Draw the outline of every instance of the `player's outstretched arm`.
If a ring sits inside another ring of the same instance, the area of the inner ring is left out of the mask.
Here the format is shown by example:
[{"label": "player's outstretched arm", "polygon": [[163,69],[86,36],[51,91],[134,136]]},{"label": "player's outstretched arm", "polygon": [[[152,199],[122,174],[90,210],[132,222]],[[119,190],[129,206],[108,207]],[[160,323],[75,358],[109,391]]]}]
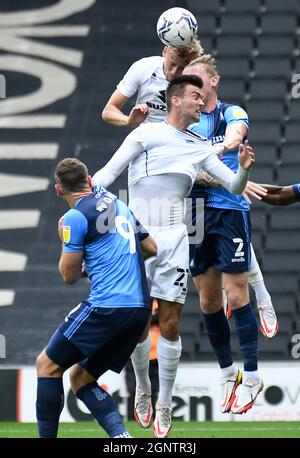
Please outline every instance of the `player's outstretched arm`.
[{"label": "player's outstretched arm", "polygon": [[248,203],[252,204],[251,197],[249,196],[254,197],[258,200],[262,200],[267,194],[267,189],[263,187],[263,186],[251,181],[248,181],[245,189],[243,193],[243,196]]},{"label": "player's outstretched arm", "polygon": [[245,145],[240,144],[239,151],[239,165],[238,169],[236,173],[232,172],[228,167],[219,160],[215,154],[210,155],[206,160],[203,168],[214,178],[219,181],[221,185],[227,189],[230,193],[237,194],[242,194],[246,186],[248,180],[249,172],[254,162],[254,154],[252,148],[247,140]]},{"label": "player's outstretched arm", "polygon": [[103,168],[96,172],[92,178],[93,185],[100,185],[104,187],[107,187],[114,182],[114,181],[125,169],[129,163],[133,159],[145,149],[134,137],[134,131],[127,136],[122,144],[107,164]]},{"label": "player's outstretched arm", "polygon": [[266,184],[261,185],[268,190],[267,195],[262,198],[262,201],[271,205],[283,206],[292,204],[300,201],[300,196],[298,193],[298,189],[299,185],[282,186],[278,186]]}]

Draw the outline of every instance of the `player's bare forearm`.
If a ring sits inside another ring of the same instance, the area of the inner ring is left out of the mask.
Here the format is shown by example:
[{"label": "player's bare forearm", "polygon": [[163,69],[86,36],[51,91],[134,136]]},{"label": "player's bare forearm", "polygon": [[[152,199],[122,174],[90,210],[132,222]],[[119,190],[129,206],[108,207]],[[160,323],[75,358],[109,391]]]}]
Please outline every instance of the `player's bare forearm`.
[{"label": "player's bare forearm", "polygon": [[128,116],[126,115],[119,109],[115,106],[110,104],[108,104],[104,109],[102,113],[102,119],[106,122],[115,126],[123,127],[128,125]]},{"label": "player's bare forearm", "polygon": [[299,200],[295,194],[292,186],[285,186],[265,185],[264,183],[263,187],[268,190],[268,194],[262,198],[262,201],[271,205],[283,206],[288,205],[299,202]]},{"label": "player's bare forearm", "polygon": [[71,253],[62,251],[61,256],[59,263],[59,270],[64,282],[68,284],[73,284],[77,282],[82,276],[82,269],[83,253],[82,251],[78,252]]},{"label": "player's bare forearm", "polygon": [[243,140],[247,133],[247,129],[245,125],[240,123],[236,123],[227,127],[225,133],[225,137],[222,143],[224,146],[224,153],[225,153],[230,150],[236,149]]},{"label": "player's bare forearm", "polygon": [[141,246],[144,258],[144,260],[145,260],[153,256],[156,256],[157,252],[157,246],[155,241],[154,240],[151,236],[148,236],[147,238],[142,241],[141,242]]}]

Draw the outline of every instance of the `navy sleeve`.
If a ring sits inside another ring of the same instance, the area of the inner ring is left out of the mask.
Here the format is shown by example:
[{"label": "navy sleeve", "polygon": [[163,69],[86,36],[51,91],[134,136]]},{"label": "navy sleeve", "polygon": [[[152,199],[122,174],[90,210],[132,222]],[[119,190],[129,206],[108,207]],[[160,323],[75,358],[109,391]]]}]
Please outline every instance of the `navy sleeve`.
[{"label": "navy sleeve", "polygon": [[296,184],[295,184],[292,186],[293,190],[294,193],[296,197],[300,200],[300,183]]}]

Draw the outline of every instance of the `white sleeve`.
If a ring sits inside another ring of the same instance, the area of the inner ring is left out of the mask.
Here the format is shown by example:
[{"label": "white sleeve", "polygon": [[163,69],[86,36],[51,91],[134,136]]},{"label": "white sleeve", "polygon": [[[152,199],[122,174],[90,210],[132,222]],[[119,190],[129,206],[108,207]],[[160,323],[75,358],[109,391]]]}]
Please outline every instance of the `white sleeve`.
[{"label": "white sleeve", "polygon": [[126,137],[124,141],[107,164],[103,168],[96,172],[93,178],[95,185],[100,185],[106,188],[122,173],[129,163],[133,159],[145,149],[142,144],[138,139],[134,130]]},{"label": "white sleeve", "polygon": [[133,96],[138,90],[139,87],[141,83],[140,79],[142,74],[143,74],[143,68],[141,68],[141,63],[140,65],[141,60],[138,61],[133,63],[117,86],[117,89],[125,96],[129,98]]},{"label": "white sleeve", "polygon": [[212,177],[219,181],[220,184],[230,192],[234,194],[241,194],[244,190],[248,180],[249,172],[245,170],[239,165],[237,172],[235,173],[219,160],[216,155],[210,155],[206,160],[203,167]]}]

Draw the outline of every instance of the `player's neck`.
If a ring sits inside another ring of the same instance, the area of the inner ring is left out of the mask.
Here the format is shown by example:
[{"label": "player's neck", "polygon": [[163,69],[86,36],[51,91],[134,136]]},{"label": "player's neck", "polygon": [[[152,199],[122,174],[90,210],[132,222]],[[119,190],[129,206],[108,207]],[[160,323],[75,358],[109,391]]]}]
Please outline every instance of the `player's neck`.
[{"label": "player's neck", "polygon": [[166,123],[179,130],[184,132],[187,128],[193,121],[189,120],[191,119],[187,120],[186,118],[182,118],[177,115],[173,115],[172,113],[169,113],[166,118],[165,121]]},{"label": "player's neck", "polygon": [[79,199],[83,198],[91,194],[92,192],[91,188],[86,190],[82,191],[68,195],[65,196],[65,199],[68,204],[71,208],[75,207],[76,203]]},{"label": "player's neck", "polygon": [[206,113],[210,113],[215,110],[216,106],[217,106],[218,100],[217,94],[214,94],[205,104],[202,108],[202,111]]}]

